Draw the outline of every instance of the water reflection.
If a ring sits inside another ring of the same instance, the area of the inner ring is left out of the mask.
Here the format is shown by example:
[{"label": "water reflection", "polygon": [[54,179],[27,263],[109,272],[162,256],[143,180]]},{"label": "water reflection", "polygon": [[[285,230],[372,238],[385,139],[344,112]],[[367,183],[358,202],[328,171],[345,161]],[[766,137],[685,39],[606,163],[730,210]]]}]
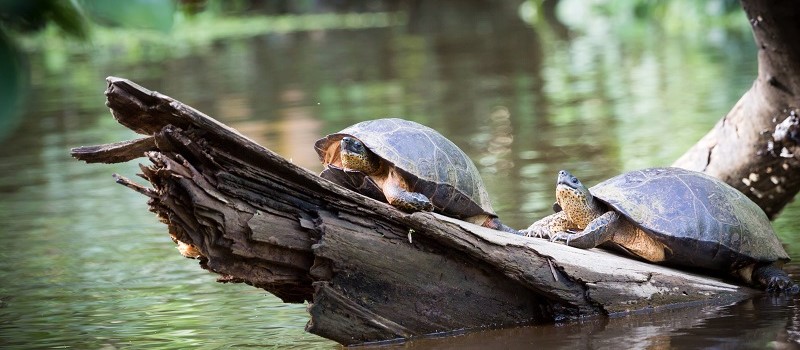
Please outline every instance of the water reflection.
[{"label": "water reflection", "polygon": [[[80,164],[67,156],[69,147],[130,139],[135,135],[114,123],[103,104],[103,78],[109,74],[127,77],[209,113],[298,164],[316,171],[321,169],[311,144],[319,137],[365,119],[398,115],[434,127],[462,147],[478,164],[499,214],[507,224],[521,228],[551,211],[556,171],[567,168],[590,184],[637,167],[669,164],[712,126],[748,87],[755,75],[755,55],[749,33],[699,38],[664,32],[650,21],[621,36],[607,20],[586,21],[591,30],[574,27],[572,32],[545,24],[533,27],[518,19],[517,8],[505,3],[496,8],[483,1],[473,9],[459,1],[419,2],[407,24],[352,30],[322,30],[276,33],[228,39],[178,50],[152,47],[133,64],[113,55],[119,47],[86,48],[80,53],[37,51],[29,52],[33,90],[19,127],[0,144],[0,344],[17,348],[71,347],[199,348],[281,346],[333,348],[333,343],[302,332],[307,316],[303,305],[282,305],[277,299],[249,286],[215,285],[213,277],[176,253],[162,225],[146,209],[145,198],[112,183],[110,173],[136,174],[136,163],[108,166]],[[752,347],[796,341],[798,312],[793,300],[758,299],[745,304],[636,317],[482,332],[438,341],[420,340],[405,347],[550,346],[554,347],[635,345],[680,347],[691,344]],[[793,258],[800,259],[800,244],[794,231],[800,211],[795,204],[783,213],[775,225]],[[799,265],[788,266],[796,277]]]},{"label": "water reflection", "polygon": [[4,32],[0,31],[0,76],[4,77],[0,81],[0,142],[13,132],[18,126],[22,117],[21,106],[27,91],[29,83],[29,78],[24,60],[13,42]]},{"label": "water reflection", "polygon": [[[459,336],[419,339],[400,345],[378,345],[374,348],[402,348],[471,349],[497,348],[518,349],[538,348],[551,349],[574,349],[578,348],[595,349],[663,349],[710,348],[763,349],[767,348],[798,349],[795,327],[791,326],[787,329],[786,309],[797,309],[792,299],[758,298],[737,304],[725,306],[706,306],[619,318],[596,318],[560,325],[522,327],[510,330],[491,330],[467,333]],[[799,314],[794,310],[793,315]]]}]

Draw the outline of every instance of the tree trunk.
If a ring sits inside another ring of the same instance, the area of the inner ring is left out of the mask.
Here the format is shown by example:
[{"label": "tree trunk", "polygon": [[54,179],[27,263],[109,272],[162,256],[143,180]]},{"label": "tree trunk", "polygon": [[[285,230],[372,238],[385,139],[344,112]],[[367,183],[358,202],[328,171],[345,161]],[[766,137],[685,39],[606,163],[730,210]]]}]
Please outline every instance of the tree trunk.
[{"label": "tree trunk", "polygon": [[581,250],[542,240],[492,230],[431,213],[403,213],[386,204],[364,197],[314,175],[184,104],[120,78],[109,78],[106,96],[113,115],[123,125],[147,136],[137,140],[73,149],[73,156],[88,162],[125,162],[145,155],[153,165],[141,166],[142,176],[152,184],[150,189],[116,174],[116,181],[149,197],[149,206],[167,226],[183,255],[200,259],[202,267],[220,274],[222,282],[242,282],[265,289],[287,302],[309,302],[309,331],[346,345],[472,328],[571,319],[583,316],[624,314],[640,310],[740,300],[751,296],[754,291],[714,279],[628,259],[597,250]]},{"label": "tree trunk", "polygon": [[763,0],[742,0],[742,5],[750,22],[758,50],[759,74],[753,85],[723,119],[691,149],[672,165],[706,173],[719,178],[743,192],[760,206],[773,219],[784,206],[792,200],[800,188],[800,147],[798,147],[800,122],[797,115],[800,102],[800,7],[796,1],[784,0],[769,1]]}]

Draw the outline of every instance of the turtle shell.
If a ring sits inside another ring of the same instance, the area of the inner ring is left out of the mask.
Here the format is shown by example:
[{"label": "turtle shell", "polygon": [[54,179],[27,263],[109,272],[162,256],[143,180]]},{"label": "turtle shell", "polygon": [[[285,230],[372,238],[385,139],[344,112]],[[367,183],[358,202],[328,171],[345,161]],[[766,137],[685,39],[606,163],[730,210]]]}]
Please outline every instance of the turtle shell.
[{"label": "turtle shell", "polygon": [[672,255],[666,262],[673,260],[682,265],[720,270],[735,269],[757,262],[789,261],[788,256],[777,237],[768,218],[758,205],[730,185],[705,174],[678,168],[651,168],[625,173],[600,183],[589,190],[594,196],[672,249]]},{"label": "turtle shell", "polygon": [[344,171],[334,164],[338,157],[340,139],[346,136],[355,137],[374,153],[392,165],[403,176],[411,191],[421,193],[428,197],[434,206],[434,211],[456,218],[465,218],[482,214],[496,216],[491,206],[490,200],[477,168],[466,154],[452,142],[433,129],[412,121],[394,118],[388,118],[360,122],[337,133],[328,135],[315,143],[315,148],[325,168],[321,176],[365,195],[379,200],[386,201],[380,189],[369,177],[358,171]]}]

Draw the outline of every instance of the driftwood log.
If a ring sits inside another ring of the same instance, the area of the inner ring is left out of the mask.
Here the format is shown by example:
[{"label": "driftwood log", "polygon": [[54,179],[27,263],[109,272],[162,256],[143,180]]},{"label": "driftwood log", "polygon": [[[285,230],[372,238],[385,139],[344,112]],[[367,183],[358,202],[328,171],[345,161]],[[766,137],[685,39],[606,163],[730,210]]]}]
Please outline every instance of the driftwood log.
[{"label": "driftwood log", "polygon": [[165,223],[184,256],[200,259],[202,267],[221,275],[220,281],[246,283],[266,290],[289,303],[309,302],[307,331],[347,345],[465,329],[567,320],[718,302],[730,302],[750,297],[755,291],[715,279],[632,260],[597,250],[581,250],[543,240],[503,233],[431,213],[406,213],[345,189],[295,165],[204,114],[165,95],[153,92],[124,79],[109,77],[106,103],[119,123],[145,136],[141,139],[72,149],[74,157],[90,162],[123,162],[146,156],[152,164],[141,166],[142,176],[152,187],[143,186],[116,174],[116,181],[148,197],[151,210]]}]

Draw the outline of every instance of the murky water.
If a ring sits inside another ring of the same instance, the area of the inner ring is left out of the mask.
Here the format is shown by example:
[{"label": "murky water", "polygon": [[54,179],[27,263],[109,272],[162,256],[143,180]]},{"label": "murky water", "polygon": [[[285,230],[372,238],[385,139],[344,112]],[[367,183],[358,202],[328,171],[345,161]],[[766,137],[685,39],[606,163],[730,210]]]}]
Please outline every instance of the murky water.
[{"label": "murky water", "polygon": [[[33,49],[28,55],[33,87],[21,118],[0,143],[0,346],[18,348],[222,348],[264,347],[333,348],[335,343],[303,332],[307,316],[304,305],[285,305],[263,291],[245,285],[220,285],[193,260],[181,259],[164,228],[146,208],[146,198],[113,183],[110,173],[136,174],[137,164],[85,165],[68,157],[70,147],[117,141],[135,136],[116,123],[103,105],[104,76],[122,76],[179,99],[219,119],[306,168],[320,169],[311,144],[320,136],[365,119],[398,115],[436,128],[466,150],[480,168],[501,218],[510,226],[523,227],[550,211],[556,171],[567,168],[590,184],[629,169],[670,164],[713,125],[751,84],[756,72],[754,47],[748,31],[718,29],[697,31],[668,30],[653,22],[637,23],[622,35],[606,20],[583,21],[567,38],[557,26],[541,24],[532,27],[520,20],[515,9],[457,9],[441,6],[458,20],[447,20],[428,8],[428,15],[409,16],[407,23],[366,29],[290,32],[233,38],[171,50],[88,45],[73,53]],[[794,347],[799,335],[797,298],[761,298],[736,305],[708,307],[632,317],[481,332],[452,337],[418,340],[402,346],[428,348],[528,347],[537,345],[549,348],[664,347],[758,348]],[[791,255],[800,262],[800,239],[795,230],[800,208],[789,206],[775,224]],[[787,267],[797,277],[800,264]],[[134,64],[121,58],[140,55]]]}]

